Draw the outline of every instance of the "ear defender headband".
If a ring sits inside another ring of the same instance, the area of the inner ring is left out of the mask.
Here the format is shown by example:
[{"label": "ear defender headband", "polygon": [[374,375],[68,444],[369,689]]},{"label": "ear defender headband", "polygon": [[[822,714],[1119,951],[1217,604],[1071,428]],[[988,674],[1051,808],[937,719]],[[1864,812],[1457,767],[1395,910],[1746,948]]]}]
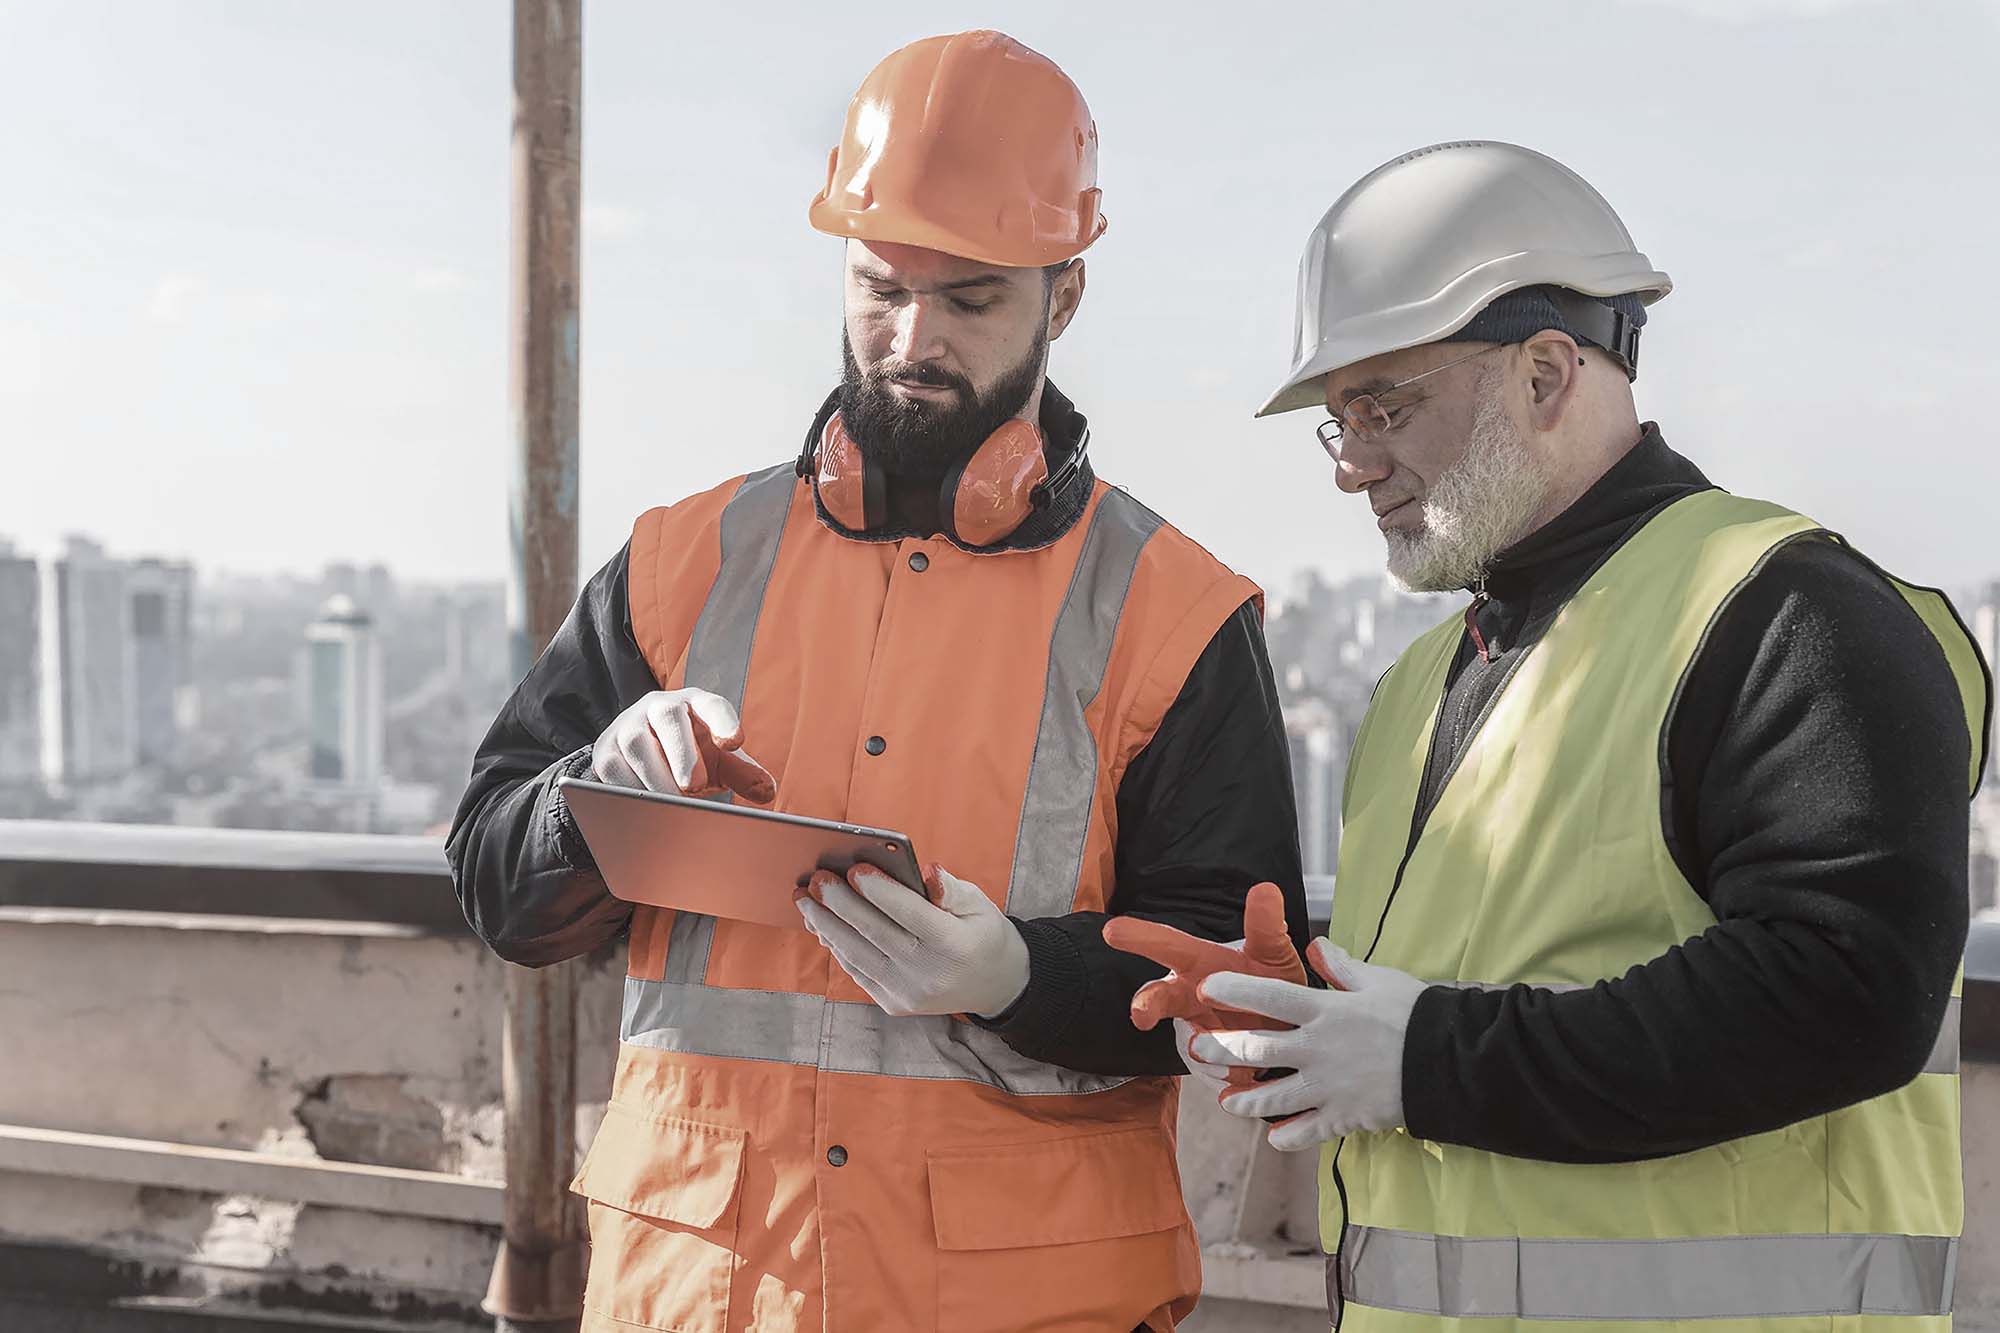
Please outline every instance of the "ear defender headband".
[{"label": "ear defender headband", "polygon": [[[947,472],[940,489],[940,516],[946,535],[965,547],[987,547],[1003,540],[1068,487],[1078,474],[1088,443],[1087,432],[1070,458],[1051,476],[1043,436],[1035,424],[1016,418],[1003,424],[971,456]],[[836,411],[827,422],[818,439],[799,460],[798,475],[813,478],[821,502],[836,521],[853,532],[878,530],[887,521],[886,480],[881,468],[869,464]]]}]

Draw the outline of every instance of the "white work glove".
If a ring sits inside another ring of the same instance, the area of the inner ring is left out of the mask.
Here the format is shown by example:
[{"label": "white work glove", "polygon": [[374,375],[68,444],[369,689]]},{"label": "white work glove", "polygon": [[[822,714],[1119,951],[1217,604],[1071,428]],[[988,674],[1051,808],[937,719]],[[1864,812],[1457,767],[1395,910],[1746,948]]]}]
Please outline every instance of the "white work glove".
[{"label": "white work glove", "polygon": [[1216,1065],[1295,1069],[1295,1074],[1226,1094],[1221,1105],[1230,1113],[1247,1118],[1291,1117],[1269,1131],[1269,1142],[1282,1151],[1297,1151],[1353,1132],[1395,1129],[1403,1124],[1402,1079],[1405,1037],[1414,1006],[1427,984],[1400,971],[1357,961],[1322,939],[1308,951],[1308,963],[1335,989],[1317,990],[1278,980],[1226,973],[1212,976],[1200,987],[1204,998],[1230,1008],[1257,1013],[1295,1026],[1283,1031],[1212,1032],[1195,1036],[1191,1050],[1196,1059]]},{"label": "white work glove", "polygon": [[592,773],[600,782],[664,793],[703,796],[727,789],[761,805],[772,801],[777,787],[772,775],[741,749],[743,729],[736,709],[723,697],[700,689],[650,692],[622,712],[592,745]]},{"label": "white work glove", "polygon": [[1175,1036],[1175,1048],[1191,1076],[1199,1078],[1220,1099],[1228,1086],[1226,1068],[1208,1064],[1192,1054],[1192,1044],[1199,1031],[1187,1019],[1175,1018],[1171,1020]]},{"label": "white work glove", "polygon": [[817,871],[796,900],[806,924],[848,974],[888,1015],[971,1014],[992,1018],[1012,1005],[1026,987],[1029,971],[1026,946],[1013,922],[978,888],[933,865],[926,877],[926,891],[908,888],[873,866],[857,865],[844,879],[828,871]]}]

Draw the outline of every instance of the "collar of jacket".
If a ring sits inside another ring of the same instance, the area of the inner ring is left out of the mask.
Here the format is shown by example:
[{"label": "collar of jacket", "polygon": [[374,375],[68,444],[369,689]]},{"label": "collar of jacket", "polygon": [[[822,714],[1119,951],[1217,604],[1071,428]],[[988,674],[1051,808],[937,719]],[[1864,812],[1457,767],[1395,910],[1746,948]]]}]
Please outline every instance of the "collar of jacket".
[{"label": "collar of jacket", "polygon": [[1523,639],[1530,624],[1570,598],[1604,561],[1668,504],[1713,485],[1696,465],[1667,446],[1657,423],[1646,422],[1639,441],[1564,512],[1496,557],[1487,573],[1486,600],[1475,613],[1482,635],[1500,651],[1511,652]]},{"label": "collar of jacket", "polygon": [[[944,538],[959,549],[978,554],[1038,550],[1060,541],[1082,518],[1095,486],[1095,473],[1087,455],[1062,493],[1034,513],[1003,541],[975,548],[948,536]],[[1087,419],[1051,381],[1044,381],[1039,420],[1051,475],[1068,462],[1084,441],[1088,427]],[[816,478],[810,478],[818,520],[834,533],[852,540],[882,543],[944,535],[907,529],[852,530],[836,521],[820,500]],[[827,397],[806,434],[801,460],[811,457],[826,424],[838,407],[839,394],[837,389]]]}]

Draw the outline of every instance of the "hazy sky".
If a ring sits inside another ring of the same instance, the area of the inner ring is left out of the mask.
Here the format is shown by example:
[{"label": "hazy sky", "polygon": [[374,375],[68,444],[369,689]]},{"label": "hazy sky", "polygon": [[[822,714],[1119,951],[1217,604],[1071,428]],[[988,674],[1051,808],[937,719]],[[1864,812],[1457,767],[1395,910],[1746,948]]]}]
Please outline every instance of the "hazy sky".
[{"label": "hazy sky", "polygon": [[[1297,253],[1316,218],[1353,179],[1398,152],[1447,138],[1501,137],[1551,152],[1597,184],[1677,288],[1648,326],[1639,406],[1722,485],[1804,508],[1910,578],[1955,585],[2000,572],[2000,433],[1994,422],[1995,237],[2000,231],[2000,0],[1624,0],[1596,3],[1314,3],[714,4],[589,0],[586,7],[582,440],[583,565],[592,569],[618,547],[638,510],[790,455],[837,371],[839,245],[805,223],[848,97],[873,61],[908,39],[995,24],[1059,61],[1084,89],[1100,128],[1107,235],[1090,253],[1087,302],[1054,356],[1053,377],[1090,414],[1099,469],[1276,592],[1297,567],[1377,568],[1381,544],[1363,504],[1338,494],[1306,413],[1251,422],[1287,365]],[[176,555],[237,572],[311,571],[329,559],[385,560],[402,576],[499,578],[505,569],[509,20],[505,3],[0,1],[0,533],[44,549],[67,530],[95,533],[119,553]]]}]

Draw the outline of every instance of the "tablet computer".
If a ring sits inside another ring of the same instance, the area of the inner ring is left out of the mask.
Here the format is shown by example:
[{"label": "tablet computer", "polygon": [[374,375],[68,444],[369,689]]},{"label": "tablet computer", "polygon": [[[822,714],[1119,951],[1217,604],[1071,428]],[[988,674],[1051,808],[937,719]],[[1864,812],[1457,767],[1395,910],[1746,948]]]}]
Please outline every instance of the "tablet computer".
[{"label": "tablet computer", "polygon": [[628,901],[790,929],[806,928],[792,897],[816,868],[844,873],[858,863],[871,864],[918,892],[924,892],[919,864],[909,838],[899,832],[562,777],[557,783],[612,895]]}]

